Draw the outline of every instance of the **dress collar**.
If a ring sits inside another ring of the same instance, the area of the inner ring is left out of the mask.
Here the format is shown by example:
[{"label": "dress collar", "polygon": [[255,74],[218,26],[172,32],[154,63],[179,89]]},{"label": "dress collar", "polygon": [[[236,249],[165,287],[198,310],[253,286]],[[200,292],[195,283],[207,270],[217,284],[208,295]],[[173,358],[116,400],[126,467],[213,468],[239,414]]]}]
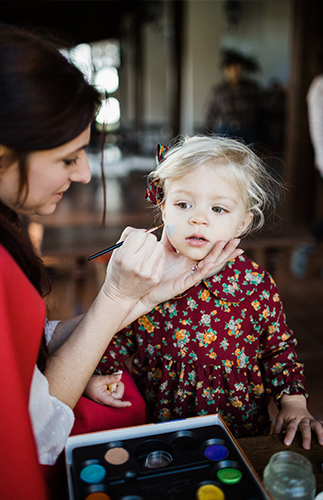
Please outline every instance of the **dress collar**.
[{"label": "dress collar", "polygon": [[264,281],[265,272],[264,269],[244,255],[242,255],[230,261],[229,261],[223,270],[218,274],[210,278],[203,280],[203,282],[210,292],[214,294],[219,299],[231,303],[243,301],[243,300],[252,295],[260,283]]}]

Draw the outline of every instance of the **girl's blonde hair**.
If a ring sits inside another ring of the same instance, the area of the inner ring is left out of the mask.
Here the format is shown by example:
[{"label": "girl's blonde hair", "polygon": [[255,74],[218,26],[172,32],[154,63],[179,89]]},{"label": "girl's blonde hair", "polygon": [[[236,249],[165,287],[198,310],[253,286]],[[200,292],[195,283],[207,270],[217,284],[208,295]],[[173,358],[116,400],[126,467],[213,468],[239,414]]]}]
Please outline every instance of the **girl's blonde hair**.
[{"label": "girl's blonde hair", "polygon": [[199,167],[207,163],[216,168],[224,175],[226,179],[238,186],[243,198],[246,211],[253,214],[252,221],[244,234],[260,229],[264,225],[265,219],[265,214],[269,209],[274,210],[281,196],[283,185],[270,174],[266,165],[251,149],[238,140],[217,136],[209,136],[198,135],[191,137],[184,137],[168,150],[162,161],[153,172],[149,174],[149,180],[158,179],[163,191],[163,198],[160,204],[164,202],[167,192],[169,181],[179,178]]}]

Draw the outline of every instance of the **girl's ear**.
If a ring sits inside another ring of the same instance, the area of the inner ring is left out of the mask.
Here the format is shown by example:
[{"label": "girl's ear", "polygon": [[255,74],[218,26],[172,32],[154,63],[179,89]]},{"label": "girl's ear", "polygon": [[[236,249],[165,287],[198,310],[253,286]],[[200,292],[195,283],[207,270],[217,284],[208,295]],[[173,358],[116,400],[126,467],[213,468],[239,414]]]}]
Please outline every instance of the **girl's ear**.
[{"label": "girl's ear", "polygon": [[241,234],[245,232],[251,223],[253,218],[253,216],[252,212],[247,212],[245,217],[241,223],[235,235],[235,237],[239,237]]}]

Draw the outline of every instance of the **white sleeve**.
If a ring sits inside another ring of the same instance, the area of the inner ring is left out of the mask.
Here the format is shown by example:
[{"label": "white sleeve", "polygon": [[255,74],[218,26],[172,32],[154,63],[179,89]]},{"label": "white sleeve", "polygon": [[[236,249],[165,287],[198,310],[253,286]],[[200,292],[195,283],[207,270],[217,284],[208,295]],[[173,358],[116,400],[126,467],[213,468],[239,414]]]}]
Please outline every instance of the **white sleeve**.
[{"label": "white sleeve", "polygon": [[33,376],[29,400],[29,411],[37,447],[39,462],[46,465],[53,465],[64,448],[68,437],[72,429],[74,422],[74,414],[71,408],[53,396],[49,394],[49,387],[47,379],[39,370],[36,365]]},{"label": "white sleeve", "polygon": [[322,177],[323,175],[323,75],[315,77],[310,86],[307,97],[308,110],[309,126],[310,133],[315,155],[315,163]]},{"label": "white sleeve", "polygon": [[46,319],[44,327],[44,331],[45,335],[46,345],[48,345],[52,337],[54,332],[57,325],[60,321],[55,321]]}]

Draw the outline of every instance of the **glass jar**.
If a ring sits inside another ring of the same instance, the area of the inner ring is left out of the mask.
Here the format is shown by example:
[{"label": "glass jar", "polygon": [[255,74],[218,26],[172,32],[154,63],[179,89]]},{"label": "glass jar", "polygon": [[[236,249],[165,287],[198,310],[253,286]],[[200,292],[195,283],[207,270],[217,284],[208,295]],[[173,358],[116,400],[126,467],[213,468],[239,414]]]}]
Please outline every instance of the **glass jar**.
[{"label": "glass jar", "polygon": [[264,483],[274,500],[289,500],[293,499],[302,500],[315,500],[316,482],[311,463],[303,456],[295,452],[286,451],[276,453],[272,456],[264,471],[263,478]]}]

